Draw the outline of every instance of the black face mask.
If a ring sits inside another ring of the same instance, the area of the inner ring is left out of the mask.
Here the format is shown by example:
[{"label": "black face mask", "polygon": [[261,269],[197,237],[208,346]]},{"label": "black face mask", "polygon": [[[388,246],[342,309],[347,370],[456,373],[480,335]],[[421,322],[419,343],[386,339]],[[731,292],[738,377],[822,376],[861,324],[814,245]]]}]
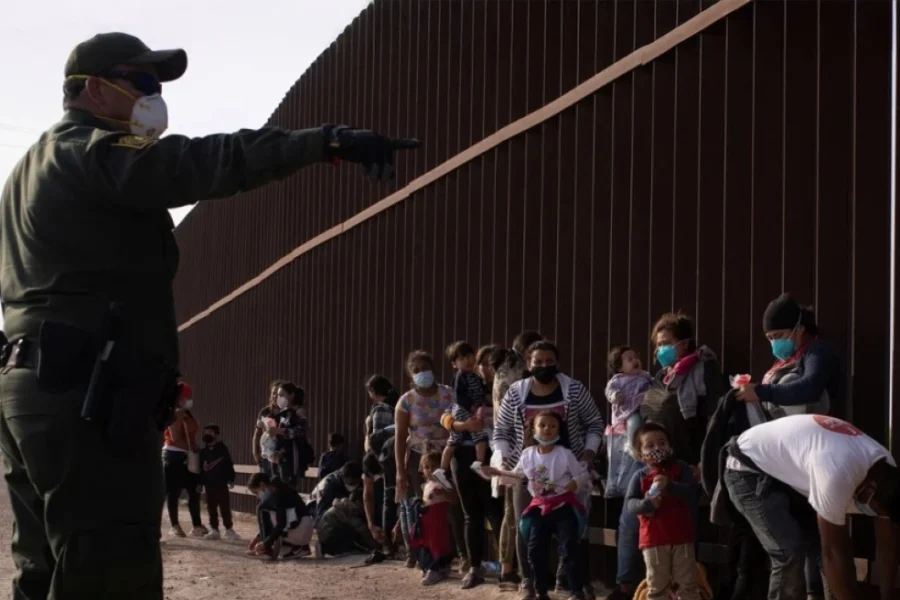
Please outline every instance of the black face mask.
[{"label": "black face mask", "polygon": [[531,371],[532,374],[537,381],[543,384],[550,384],[558,373],[558,366],[554,364],[555,365],[542,366],[534,367]]},{"label": "black face mask", "polygon": [[207,444],[212,444],[216,440],[215,436],[210,434],[207,434],[202,437],[202,440]]}]

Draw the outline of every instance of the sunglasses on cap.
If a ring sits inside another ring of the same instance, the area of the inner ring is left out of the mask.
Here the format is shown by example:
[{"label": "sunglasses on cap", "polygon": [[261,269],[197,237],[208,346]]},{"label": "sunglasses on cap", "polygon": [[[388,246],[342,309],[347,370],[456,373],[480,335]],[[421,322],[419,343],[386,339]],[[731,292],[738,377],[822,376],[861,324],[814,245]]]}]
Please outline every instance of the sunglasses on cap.
[{"label": "sunglasses on cap", "polygon": [[107,79],[118,79],[127,81],[137,90],[146,95],[158,94],[162,92],[162,86],[155,76],[148,73],[137,71],[110,71],[105,73],[101,76]]}]

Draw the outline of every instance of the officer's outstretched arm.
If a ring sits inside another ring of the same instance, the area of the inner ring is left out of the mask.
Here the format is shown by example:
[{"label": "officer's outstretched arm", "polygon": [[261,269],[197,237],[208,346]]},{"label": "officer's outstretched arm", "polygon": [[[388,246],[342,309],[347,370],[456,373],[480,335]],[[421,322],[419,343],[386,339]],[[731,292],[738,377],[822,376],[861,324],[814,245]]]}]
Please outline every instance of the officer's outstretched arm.
[{"label": "officer's outstretched arm", "polygon": [[260,129],[195,138],[173,135],[157,140],[119,133],[107,133],[91,143],[89,150],[92,165],[99,176],[100,191],[112,203],[142,209],[173,208],[209,199],[226,197],[287,176],[300,168],[323,160],[325,156],[325,137],[322,129],[291,131],[276,129]]},{"label": "officer's outstretched arm", "polygon": [[321,128],[291,131],[269,128],[195,138],[173,135],[158,140],[120,133],[101,132],[91,140],[88,149],[88,166],[99,175],[98,187],[101,196],[112,203],[140,209],[172,208],[210,199],[226,197],[287,176],[305,166],[324,161],[344,160],[361,164],[369,176],[379,179],[392,178],[395,150],[418,148],[418,141],[410,139],[391,139],[369,131],[329,125]]}]

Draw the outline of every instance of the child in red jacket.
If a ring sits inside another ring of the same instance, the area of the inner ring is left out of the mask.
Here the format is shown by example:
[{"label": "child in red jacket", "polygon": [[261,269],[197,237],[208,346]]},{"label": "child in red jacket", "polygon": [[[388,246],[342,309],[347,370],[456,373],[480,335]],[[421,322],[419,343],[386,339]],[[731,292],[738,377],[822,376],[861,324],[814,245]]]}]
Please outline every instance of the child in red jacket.
[{"label": "child in red jacket", "polygon": [[641,457],[646,466],[636,473],[630,483],[626,498],[626,509],[638,516],[640,527],[639,546],[643,553],[647,571],[648,599],[666,599],[677,586],[680,600],[700,600],[695,555],[695,517],[699,491],[690,466],[674,457],[670,438],[666,429],[657,423],[646,423],[637,430],[633,442],[634,454]]}]

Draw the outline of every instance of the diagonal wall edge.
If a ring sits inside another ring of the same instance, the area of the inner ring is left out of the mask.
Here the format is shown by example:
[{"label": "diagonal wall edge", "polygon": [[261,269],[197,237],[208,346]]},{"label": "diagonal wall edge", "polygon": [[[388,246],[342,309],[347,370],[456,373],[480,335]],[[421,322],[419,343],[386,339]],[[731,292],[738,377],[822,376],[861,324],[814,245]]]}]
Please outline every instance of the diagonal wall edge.
[{"label": "diagonal wall edge", "polygon": [[616,62],[548,104],[497,131],[409,183],[406,187],[386,197],[340,224],[336,225],[305,242],[227,295],[195,315],[179,326],[178,331],[182,332],[255,287],[302,255],[383,212],[476,158],[557,115],[635,69],[652,61],[751,2],[751,0],[721,0],[653,42],[638,49]]}]

